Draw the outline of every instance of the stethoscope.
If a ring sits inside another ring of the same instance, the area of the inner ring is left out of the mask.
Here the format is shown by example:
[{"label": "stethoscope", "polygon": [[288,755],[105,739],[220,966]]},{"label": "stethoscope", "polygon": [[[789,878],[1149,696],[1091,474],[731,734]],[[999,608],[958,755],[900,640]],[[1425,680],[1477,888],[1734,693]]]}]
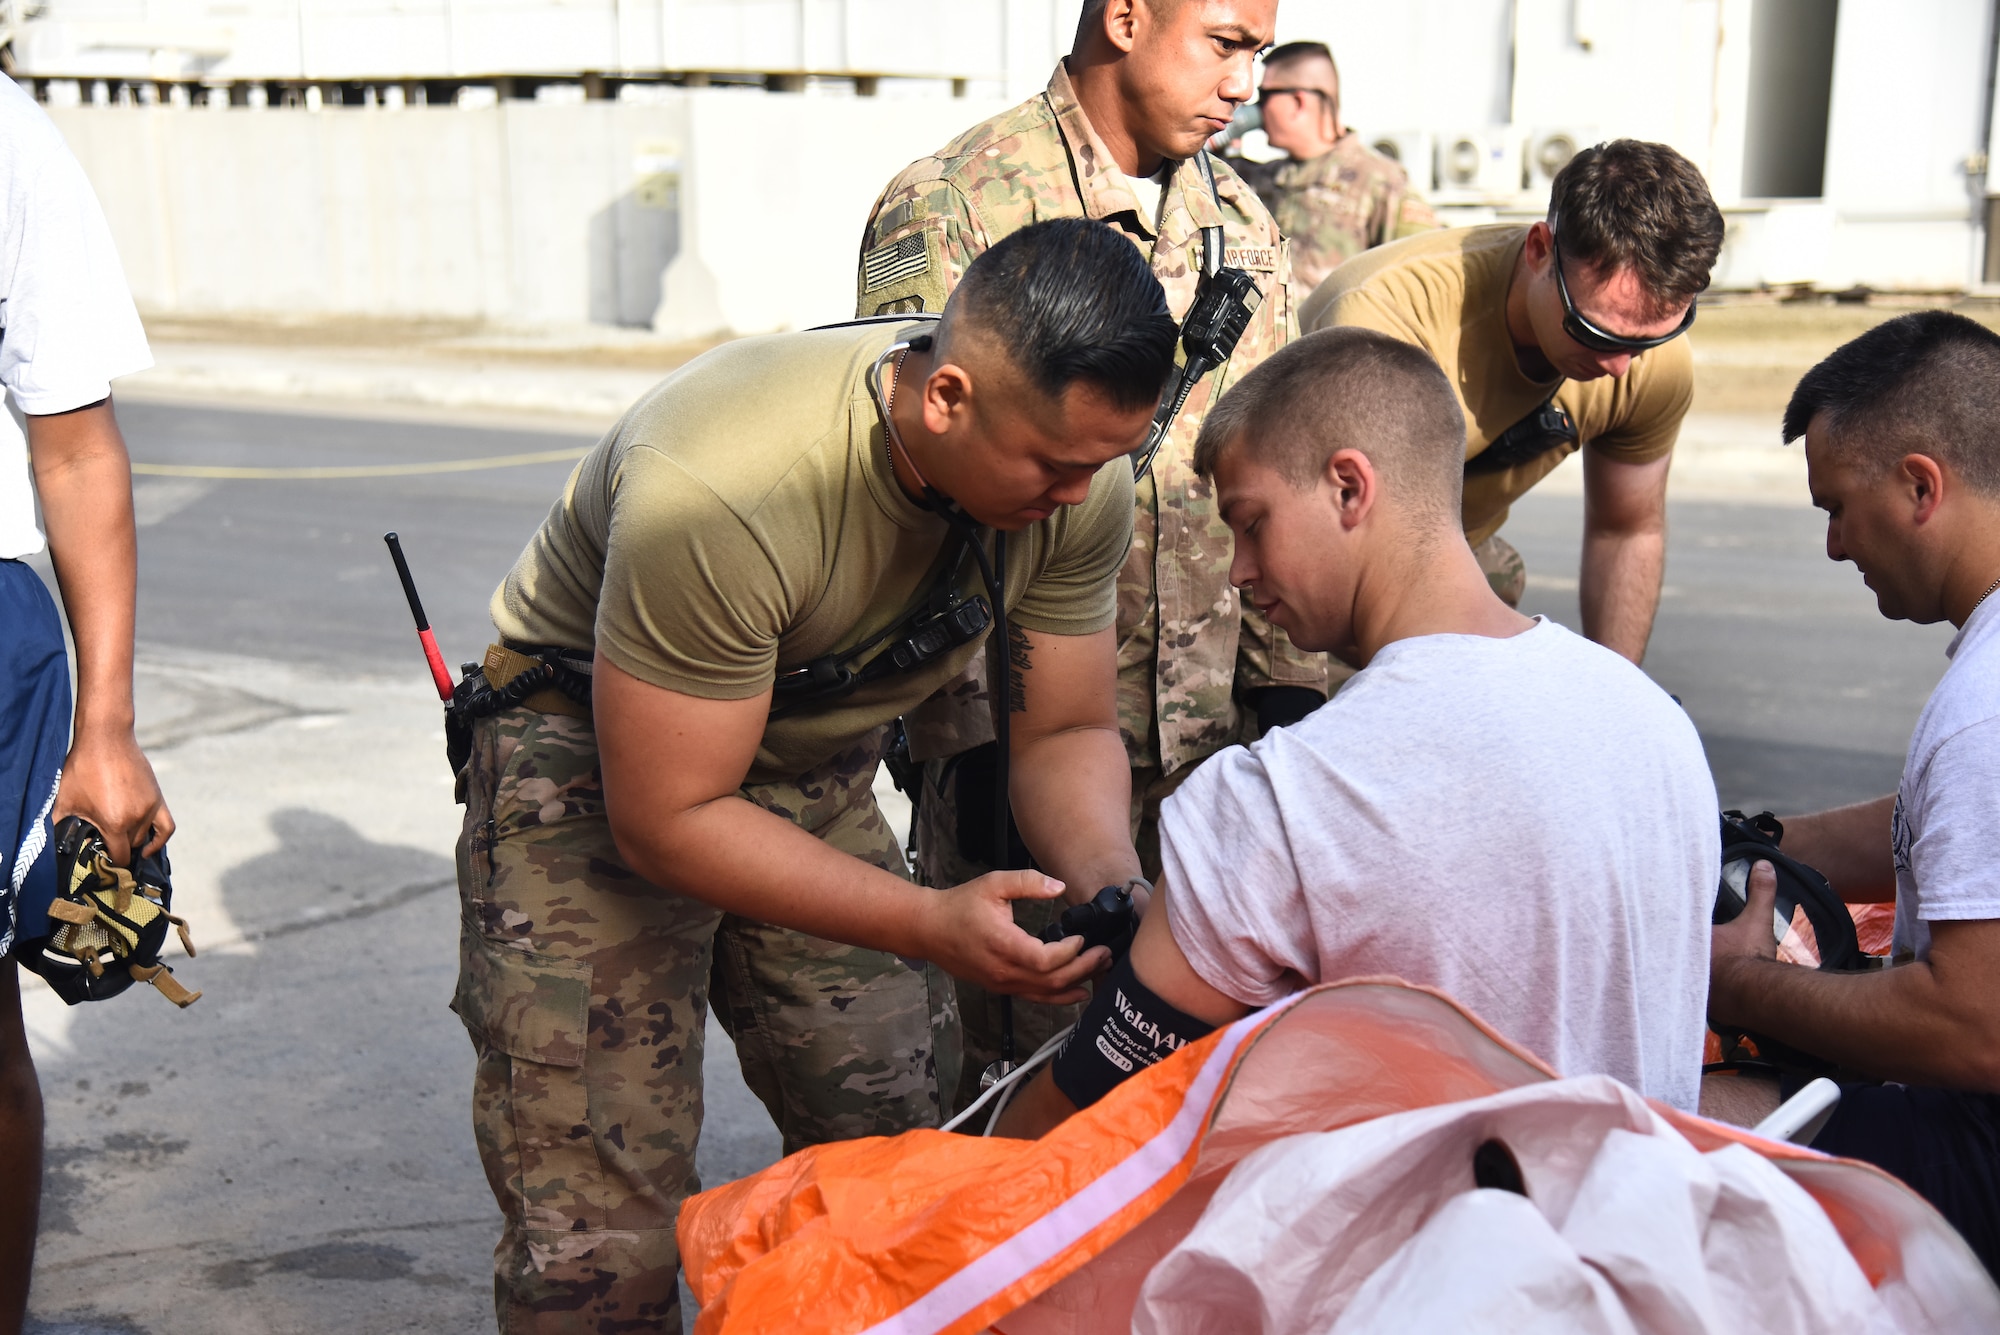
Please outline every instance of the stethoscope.
[{"label": "stethoscope", "polygon": [[[891,343],[876,359],[867,373],[867,384],[884,427],[886,449],[892,477],[898,452],[916,477],[924,495],[919,504],[938,515],[959,532],[977,564],[991,605],[993,620],[991,633],[1003,657],[1000,679],[988,685],[996,693],[995,726],[996,757],[995,774],[994,844],[997,869],[1008,870],[1011,841],[1011,810],[1008,799],[1011,703],[1008,697],[1005,664],[1009,635],[1005,590],[1006,533],[993,529],[991,555],[981,540],[983,526],[975,521],[952,499],[930,484],[901,436],[892,416],[894,387],[885,390],[883,376],[892,359],[899,365],[909,351],[926,351],[932,346],[932,335],[928,332]],[[877,318],[883,321],[938,320],[938,315],[917,314]],[[1010,1013],[1012,1005],[1003,997],[1003,1005]]]}]

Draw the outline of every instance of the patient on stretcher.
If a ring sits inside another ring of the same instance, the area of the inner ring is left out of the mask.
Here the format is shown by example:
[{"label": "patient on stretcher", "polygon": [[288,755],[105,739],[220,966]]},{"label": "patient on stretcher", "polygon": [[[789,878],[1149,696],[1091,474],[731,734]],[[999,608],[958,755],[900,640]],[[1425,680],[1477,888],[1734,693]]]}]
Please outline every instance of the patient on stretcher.
[{"label": "patient on stretcher", "polygon": [[1166,803],[1161,822],[1163,878],[1129,955],[1107,976],[1061,1054],[1005,1111],[1001,1135],[1037,1136],[1132,1074],[1209,1030],[1315,982],[1382,974],[1439,988],[1565,1075],[1606,1074],[1682,1110],[1697,1107],[1703,1048],[1710,915],[1720,867],[1715,790],[1695,728],[1678,706],[1629,661],[1546,620],[1519,615],[1495,596],[1462,535],[1460,505],[1465,422],[1444,373],[1422,350],[1371,331],[1341,328],[1296,341],[1236,385],[1207,416],[1195,456],[1236,539],[1231,581],[1301,648],[1329,651],[1359,671],[1331,701],[1299,723],[1213,757]]}]

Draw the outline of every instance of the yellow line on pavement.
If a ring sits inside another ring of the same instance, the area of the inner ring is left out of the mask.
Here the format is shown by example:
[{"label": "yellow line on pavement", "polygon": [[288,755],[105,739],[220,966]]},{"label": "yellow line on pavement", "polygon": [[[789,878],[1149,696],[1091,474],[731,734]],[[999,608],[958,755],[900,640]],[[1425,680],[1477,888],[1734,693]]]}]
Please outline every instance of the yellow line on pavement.
[{"label": "yellow line on pavement", "polygon": [[133,462],[132,471],[135,475],[222,480],[319,480],[384,478],[477,471],[507,467],[576,460],[588,453],[588,446],[553,450],[435,462],[379,465],[297,467],[263,467],[151,463]]}]

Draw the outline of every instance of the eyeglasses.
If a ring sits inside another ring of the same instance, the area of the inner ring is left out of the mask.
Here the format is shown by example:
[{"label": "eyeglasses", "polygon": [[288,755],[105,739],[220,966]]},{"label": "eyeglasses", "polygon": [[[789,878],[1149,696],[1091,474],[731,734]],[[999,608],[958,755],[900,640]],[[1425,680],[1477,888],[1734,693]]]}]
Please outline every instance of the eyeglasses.
[{"label": "eyeglasses", "polygon": [[1592,351],[1609,354],[1642,352],[1665,344],[1687,332],[1695,321],[1697,308],[1692,301],[1679,327],[1666,334],[1647,338],[1634,338],[1612,333],[1592,323],[1578,311],[1569,292],[1564,274],[1559,238],[1558,219],[1550,224],[1552,259],[1558,291],[1564,311],[1563,330],[1572,340]]},{"label": "eyeglasses", "polygon": [[1307,96],[1318,97],[1330,105],[1332,100],[1329,95],[1320,89],[1305,87],[1284,87],[1270,88],[1259,88],[1256,104],[1261,110],[1275,97],[1289,94],[1296,95],[1302,98]]}]

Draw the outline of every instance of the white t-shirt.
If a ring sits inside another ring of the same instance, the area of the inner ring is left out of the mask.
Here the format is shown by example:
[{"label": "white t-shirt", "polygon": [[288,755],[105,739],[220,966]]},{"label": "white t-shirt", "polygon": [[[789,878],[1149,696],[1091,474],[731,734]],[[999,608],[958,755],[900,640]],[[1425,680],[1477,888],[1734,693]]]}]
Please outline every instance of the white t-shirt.
[{"label": "white t-shirt", "polygon": [[1139,212],[1141,219],[1148,229],[1157,232],[1160,226],[1165,186],[1179,164],[1169,158],[1151,177],[1127,177],[1128,183],[1139,204]]},{"label": "white t-shirt", "polygon": [[1720,874],[1717,797],[1697,732],[1683,711],[1633,664],[1551,622],[1542,621],[1513,638],[1434,634],[1389,644],[1326,705],[1299,723],[1210,758],[1164,805],[1160,832],[1171,930],[1192,968],[1214,988],[1248,1005],[1265,1005],[1309,983],[1384,974],[1438,988],[1565,1075],[1605,1074],[1684,1110],[1696,1108],[1704,1040],[1710,916]]},{"label": "white t-shirt", "polygon": [[[0,383],[23,413],[39,415],[69,411],[106,398],[111,379],[149,367],[153,362],[103,214],[81,167],[44,111],[12,80],[0,76]],[[0,412],[0,558],[20,558],[43,550],[43,538],[37,526],[25,438],[11,414]]]},{"label": "white t-shirt", "polygon": [[1899,786],[1893,829],[1893,847],[1898,887],[1893,954],[1928,958],[1931,922],[2000,919],[2000,594],[1977,606],[1947,651],[1951,661],[1917,721]]}]

